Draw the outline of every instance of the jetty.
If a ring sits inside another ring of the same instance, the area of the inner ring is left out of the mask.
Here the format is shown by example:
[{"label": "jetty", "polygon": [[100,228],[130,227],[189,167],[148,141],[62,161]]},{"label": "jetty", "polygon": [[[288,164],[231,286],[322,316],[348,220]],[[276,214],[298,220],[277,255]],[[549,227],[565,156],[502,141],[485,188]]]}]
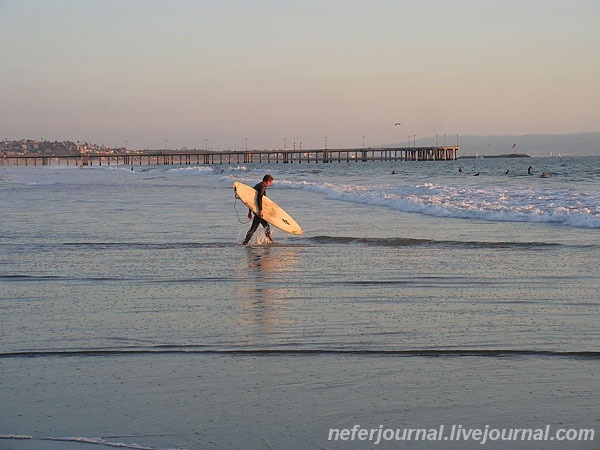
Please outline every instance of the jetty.
[{"label": "jetty", "polygon": [[89,153],[69,155],[41,155],[37,154],[17,155],[5,155],[0,158],[0,165],[23,166],[52,165],[98,166],[107,165],[194,165],[283,163],[284,164],[352,162],[387,161],[440,161],[457,160],[460,147],[455,146],[437,147],[370,148],[353,149],[271,150],[208,151],[152,151],[121,153]]}]

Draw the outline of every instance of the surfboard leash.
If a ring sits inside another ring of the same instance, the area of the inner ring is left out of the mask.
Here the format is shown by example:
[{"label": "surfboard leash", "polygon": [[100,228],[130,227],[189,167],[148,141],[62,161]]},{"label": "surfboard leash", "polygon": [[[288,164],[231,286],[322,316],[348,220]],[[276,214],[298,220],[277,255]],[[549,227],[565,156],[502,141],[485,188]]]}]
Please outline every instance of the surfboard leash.
[{"label": "surfboard leash", "polygon": [[[237,201],[240,198],[236,195],[235,194],[234,205],[234,209],[236,213],[238,220],[240,224],[246,224],[248,223],[253,219],[249,219],[245,221],[240,220],[239,212],[238,212],[236,207]],[[244,206],[246,207],[245,204]]]}]

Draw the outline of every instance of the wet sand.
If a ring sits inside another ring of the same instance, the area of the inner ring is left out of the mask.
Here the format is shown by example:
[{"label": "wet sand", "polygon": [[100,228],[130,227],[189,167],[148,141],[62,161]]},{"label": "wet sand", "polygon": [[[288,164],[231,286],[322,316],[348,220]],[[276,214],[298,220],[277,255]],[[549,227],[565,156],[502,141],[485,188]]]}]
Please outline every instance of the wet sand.
[{"label": "wet sand", "polygon": [[[83,436],[89,439],[98,438],[132,447],[208,449],[250,449],[371,448],[368,442],[328,441],[329,428],[350,428],[358,424],[366,428],[438,428],[443,424],[448,431],[453,424],[468,427],[525,428],[598,427],[600,420],[597,407],[597,362],[586,358],[513,356],[504,357],[454,356],[418,357],[350,354],[294,355],[247,354],[214,355],[178,353],[110,356],[12,358],[1,361],[2,381],[0,385],[4,427],[33,436],[34,440],[0,440],[0,449],[19,449],[89,448],[90,444],[39,440],[49,437]],[[450,448],[482,448],[478,442],[413,442],[383,444],[378,448],[431,448],[432,444]],[[520,443],[492,442],[485,448],[566,448],[557,442]],[[569,442],[569,448],[593,448],[593,442]]]}]

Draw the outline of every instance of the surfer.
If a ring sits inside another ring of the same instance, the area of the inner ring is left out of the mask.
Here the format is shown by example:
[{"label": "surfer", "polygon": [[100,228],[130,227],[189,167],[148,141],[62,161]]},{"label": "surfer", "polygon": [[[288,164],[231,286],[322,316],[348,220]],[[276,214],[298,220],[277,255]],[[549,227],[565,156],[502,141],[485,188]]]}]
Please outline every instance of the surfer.
[{"label": "surfer", "polygon": [[[268,222],[261,217],[263,217],[262,204],[262,198],[266,193],[266,189],[273,183],[273,177],[268,174],[263,177],[263,181],[255,185],[254,188],[258,193],[256,202],[258,207],[258,214],[254,214],[254,218],[251,226],[243,242],[243,246],[247,244],[257,229],[260,224],[264,227],[267,238],[272,241],[270,227]],[[253,211],[249,208],[248,219],[252,218]]]}]

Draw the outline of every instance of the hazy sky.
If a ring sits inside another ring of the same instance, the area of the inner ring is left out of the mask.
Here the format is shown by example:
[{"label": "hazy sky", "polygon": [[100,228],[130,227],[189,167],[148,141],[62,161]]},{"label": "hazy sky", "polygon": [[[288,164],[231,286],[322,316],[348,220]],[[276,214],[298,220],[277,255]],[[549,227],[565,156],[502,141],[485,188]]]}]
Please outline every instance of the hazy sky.
[{"label": "hazy sky", "polygon": [[326,135],[328,148],[355,147],[374,145],[406,142],[409,135],[419,137],[464,134],[557,134],[600,130],[600,0],[239,0],[0,0],[0,139],[78,140],[132,148],[163,148],[205,148],[224,149],[251,148],[281,148],[302,141],[305,148],[322,148]]}]

